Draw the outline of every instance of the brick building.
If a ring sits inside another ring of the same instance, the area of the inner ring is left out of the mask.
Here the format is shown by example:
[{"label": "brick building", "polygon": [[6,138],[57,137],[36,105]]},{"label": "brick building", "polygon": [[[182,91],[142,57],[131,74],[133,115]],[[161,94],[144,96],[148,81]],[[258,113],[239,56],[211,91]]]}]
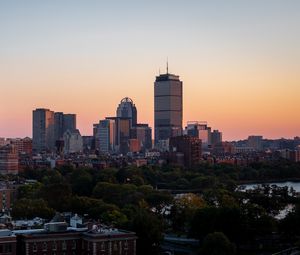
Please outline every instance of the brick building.
[{"label": "brick building", "polygon": [[122,230],[114,229],[98,225],[94,225],[91,229],[85,228],[77,228],[67,227],[66,222],[52,222],[45,225],[44,229],[21,230],[13,231],[17,237],[17,254],[32,255],[37,255],[41,254],[50,255],[56,254],[67,255],[136,255],[136,237],[135,233]]},{"label": "brick building", "polygon": [[200,163],[201,158],[202,154],[202,144],[200,139],[196,137],[193,137],[184,135],[184,136],[171,137],[169,141],[170,153],[170,158],[172,163],[177,163],[184,164],[184,166],[189,167],[196,164]]},{"label": "brick building", "polygon": [[7,145],[0,148],[0,174],[18,174],[19,167],[19,163],[18,152],[15,146],[13,145]]}]

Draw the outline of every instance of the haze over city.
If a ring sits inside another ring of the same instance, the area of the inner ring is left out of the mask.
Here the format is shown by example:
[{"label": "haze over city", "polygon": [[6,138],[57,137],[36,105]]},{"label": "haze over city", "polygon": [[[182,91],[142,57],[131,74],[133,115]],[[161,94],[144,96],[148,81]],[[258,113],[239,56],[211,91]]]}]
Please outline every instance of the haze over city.
[{"label": "haze over city", "polygon": [[138,122],[149,123],[153,128],[153,83],[157,74],[166,72],[166,63],[167,57],[169,62],[169,72],[178,75],[183,82],[183,126],[189,120],[205,120],[213,127],[222,130],[224,140],[244,139],[249,135],[262,135],[268,138],[293,137],[299,135],[300,121],[298,114],[300,107],[300,35],[299,31],[300,19],[300,1],[231,1],[229,6],[227,1],[168,1],[112,1],[108,2],[100,1],[0,1],[0,86],[1,90],[0,111],[0,137],[17,137],[32,136],[32,110],[39,107],[77,114],[78,127],[83,135],[92,135],[92,124],[107,116],[113,116],[121,99],[127,96],[133,99],[138,111]]}]

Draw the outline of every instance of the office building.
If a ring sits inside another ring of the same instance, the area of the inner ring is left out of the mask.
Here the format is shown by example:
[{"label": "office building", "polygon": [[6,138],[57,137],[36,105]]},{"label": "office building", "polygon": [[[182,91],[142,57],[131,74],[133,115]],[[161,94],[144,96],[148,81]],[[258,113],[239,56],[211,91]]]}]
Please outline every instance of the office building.
[{"label": "office building", "polygon": [[189,136],[183,135],[185,136],[179,136],[170,138],[169,143],[169,152],[171,156],[171,162],[181,162],[183,161],[184,166],[189,167],[199,164],[201,159],[202,154],[202,150],[201,141],[200,139],[196,137]]},{"label": "office building", "polygon": [[157,76],[154,85],[154,111],[155,133],[155,145],[157,145],[160,140],[168,140],[170,137],[179,136],[182,134],[183,102],[182,96],[183,92],[183,83],[179,80],[179,76],[173,74],[169,74],[167,69],[167,73]]},{"label": "office building", "polygon": [[129,118],[130,120],[131,127],[136,126],[137,122],[137,111],[136,107],[133,102],[133,100],[127,97],[123,98],[117,108],[116,113],[116,117],[123,118]]},{"label": "office building", "polygon": [[214,146],[214,145],[222,142],[222,134],[223,133],[219,132],[219,130],[213,130],[213,132],[211,134],[211,145]]},{"label": "office building", "polygon": [[64,146],[64,153],[67,154],[74,153],[78,153],[82,152],[83,148],[83,142],[82,137],[79,131],[80,130],[74,130],[72,131],[69,130],[65,131],[63,136]]},{"label": "office building", "polygon": [[38,152],[53,151],[55,147],[54,132],[54,112],[47,109],[40,108],[33,111],[33,151]]},{"label": "office building", "polygon": [[131,128],[130,132],[131,132],[130,136],[132,139],[136,139],[139,141],[141,149],[144,152],[151,149],[152,147],[152,131],[148,124],[137,124],[136,126]]},{"label": "office building", "polygon": [[116,128],[115,124],[115,120],[111,119],[107,119],[103,120],[100,120],[99,124],[95,124],[94,127],[94,133],[96,149],[104,153],[110,153],[115,151]]},{"label": "office building", "polygon": [[129,151],[133,153],[137,153],[141,151],[141,144],[139,140],[137,139],[129,139]]},{"label": "office building", "polygon": [[116,117],[107,117],[106,120],[113,120],[115,123],[115,151],[122,154],[125,154],[130,151],[129,150],[130,128],[131,130],[131,120],[130,118]]},{"label": "office building", "polygon": [[211,144],[211,128],[207,126],[207,122],[191,121],[190,120],[187,124],[187,126],[185,132],[188,136],[196,137],[202,140],[202,147],[203,149],[207,149]]},{"label": "office building", "polygon": [[13,145],[10,145],[10,144],[0,148],[0,174],[18,174],[19,166],[19,160],[17,148]]},{"label": "office building", "polygon": [[67,130],[71,131],[75,131],[76,129],[76,114],[65,114],[62,112],[56,112],[54,113],[55,133],[55,138],[54,136],[55,141],[62,139],[64,134]]}]

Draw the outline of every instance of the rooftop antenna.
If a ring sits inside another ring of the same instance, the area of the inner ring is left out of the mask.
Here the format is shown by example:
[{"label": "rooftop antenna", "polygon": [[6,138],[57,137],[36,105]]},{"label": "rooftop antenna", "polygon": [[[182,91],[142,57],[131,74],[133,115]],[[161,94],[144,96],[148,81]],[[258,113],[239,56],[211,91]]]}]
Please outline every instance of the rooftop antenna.
[{"label": "rooftop antenna", "polygon": [[167,75],[169,73],[168,70],[168,57],[167,60],[167,64],[166,62],[167,66],[166,64]]}]

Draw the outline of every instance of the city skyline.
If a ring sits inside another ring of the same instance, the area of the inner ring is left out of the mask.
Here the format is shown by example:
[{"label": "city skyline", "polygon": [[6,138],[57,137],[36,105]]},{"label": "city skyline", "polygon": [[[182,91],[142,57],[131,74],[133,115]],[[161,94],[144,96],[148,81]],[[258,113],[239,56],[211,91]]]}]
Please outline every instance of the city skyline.
[{"label": "city skyline", "polygon": [[34,108],[47,108],[77,114],[77,125],[82,135],[92,135],[93,124],[106,117],[114,115],[116,106],[122,98],[129,97],[133,99],[139,112],[138,122],[147,123],[154,129],[153,102],[153,83],[160,70],[164,74],[166,58],[169,58],[169,72],[179,75],[184,84],[183,93],[183,129],[188,121],[197,120],[206,120],[212,128],[222,130],[224,140],[246,139],[250,135],[262,135],[267,138],[292,138],[300,133],[300,119],[296,116],[300,108],[300,72],[300,37],[298,29],[300,22],[300,3],[296,1],[252,1],[248,3],[231,0],[229,5],[216,0],[212,3],[192,1],[188,4],[177,1],[142,3],[136,1],[105,3],[94,1],[84,4],[74,0],[71,5],[67,1],[53,2],[29,1],[25,3],[14,1],[0,1],[0,86],[1,90],[0,113],[0,137],[31,137],[32,124],[31,113]]}]

